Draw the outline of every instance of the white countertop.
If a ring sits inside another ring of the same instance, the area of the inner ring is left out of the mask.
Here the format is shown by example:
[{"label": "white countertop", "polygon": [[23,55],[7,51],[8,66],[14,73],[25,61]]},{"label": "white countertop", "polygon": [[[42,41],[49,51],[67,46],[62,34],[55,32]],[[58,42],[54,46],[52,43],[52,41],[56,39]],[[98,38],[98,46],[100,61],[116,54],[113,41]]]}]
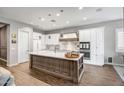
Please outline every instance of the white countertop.
[{"label": "white countertop", "polygon": [[43,56],[55,58],[66,59],[67,60],[78,61],[83,55],[84,54],[80,54],[79,58],[66,58],[65,56],[65,52],[56,52],[56,53],[53,51],[37,51],[35,52],[30,52],[29,54],[41,56]]}]

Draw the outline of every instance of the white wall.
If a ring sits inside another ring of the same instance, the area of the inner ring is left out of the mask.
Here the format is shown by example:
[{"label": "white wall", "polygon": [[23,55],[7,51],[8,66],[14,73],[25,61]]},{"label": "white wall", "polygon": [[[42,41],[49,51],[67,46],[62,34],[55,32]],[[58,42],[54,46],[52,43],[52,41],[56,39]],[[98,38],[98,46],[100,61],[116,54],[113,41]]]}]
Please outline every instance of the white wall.
[{"label": "white wall", "polygon": [[[32,33],[33,31],[33,28],[31,26],[21,23],[11,20],[1,17],[0,18],[0,22],[1,22],[5,23],[10,24],[7,29],[7,65],[9,66],[16,65],[18,62],[18,30],[19,28],[28,27],[31,29],[32,29],[32,32],[29,33]],[[17,34],[17,43],[16,44],[12,44],[11,42],[12,38],[11,35],[13,32]],[[31,49],[29,50],[32,50],[32,46]]]}]

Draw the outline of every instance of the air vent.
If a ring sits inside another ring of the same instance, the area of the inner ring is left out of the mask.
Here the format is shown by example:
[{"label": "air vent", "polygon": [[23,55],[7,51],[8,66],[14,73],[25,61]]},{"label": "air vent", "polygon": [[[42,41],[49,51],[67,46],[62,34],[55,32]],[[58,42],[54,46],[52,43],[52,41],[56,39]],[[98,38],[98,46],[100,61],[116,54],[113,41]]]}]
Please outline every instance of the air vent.
[{"label": "air vent", "polygon": [[108,63],[112,63],[112,57],[108,57]]}]

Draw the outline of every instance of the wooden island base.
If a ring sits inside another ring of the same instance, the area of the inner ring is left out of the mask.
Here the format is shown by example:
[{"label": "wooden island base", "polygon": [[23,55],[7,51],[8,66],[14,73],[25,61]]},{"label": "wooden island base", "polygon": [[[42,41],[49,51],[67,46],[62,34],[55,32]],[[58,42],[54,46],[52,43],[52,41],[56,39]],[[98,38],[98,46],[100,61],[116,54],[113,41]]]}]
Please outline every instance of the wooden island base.
[{"label": "wooden island base", "polygon": [[52,57],[48,57],[44,56],[36,55],[31,54],[30,57],[30,68],[32,69],[34,68],[40,70],[44,72],[55,76],[58,77],[65,79],[70,80],[75,83],[79,83],[83,73],[83,56],[80,57],[79,60],[71,60],[56,58]]}]

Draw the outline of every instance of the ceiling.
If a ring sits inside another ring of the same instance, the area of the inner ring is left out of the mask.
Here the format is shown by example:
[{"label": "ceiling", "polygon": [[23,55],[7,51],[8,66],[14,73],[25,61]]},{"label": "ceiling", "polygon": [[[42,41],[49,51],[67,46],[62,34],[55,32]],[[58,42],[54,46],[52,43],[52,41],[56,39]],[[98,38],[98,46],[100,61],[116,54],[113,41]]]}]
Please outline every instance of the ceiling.
[{"label": "ceiling", "polygon": [[17,7],[19,8],[15,7],[1,7],[0,10],[0,16],[17,21],[18,21],[31,25],[36,28],[46,31],[55,30],[55,29],[59,29],[76,26],[84,25],[101,22],[106,21],[121,19],[123,18],[123,8],[119,7],[88,7],[80,8],[80,9],[77,7]]}]

